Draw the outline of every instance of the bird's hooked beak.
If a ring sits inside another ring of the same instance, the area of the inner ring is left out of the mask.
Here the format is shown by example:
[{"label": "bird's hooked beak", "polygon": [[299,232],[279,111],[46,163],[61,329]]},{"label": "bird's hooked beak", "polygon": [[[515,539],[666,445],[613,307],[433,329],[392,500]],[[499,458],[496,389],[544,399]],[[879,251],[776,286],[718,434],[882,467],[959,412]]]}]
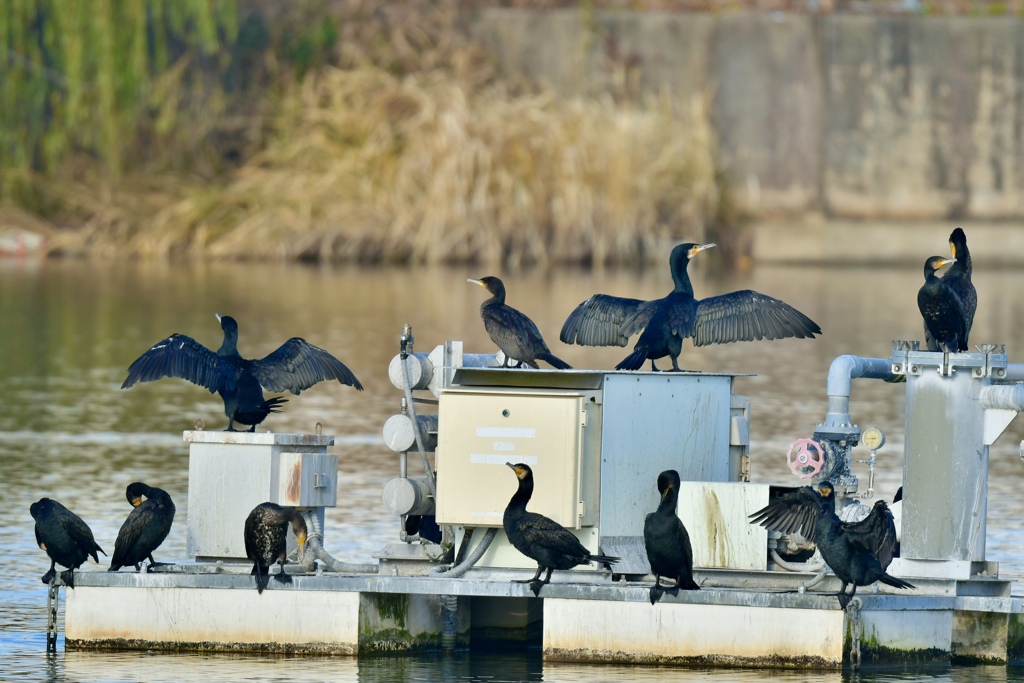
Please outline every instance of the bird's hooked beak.
[{"label": "bird's hooked beak", "polygon": [[523,470],[516,464],[509,462],[504,463],[513,470],[518,478],[520,479],[522,478]]},{"label": "bird's hooked beak", "polygon": [[829,498],[833,493],[833,487],[829,484],[823,481],[817,488],[818,493],[825,498]]},{"label": "bird's hooked beak", "polygon": [[134,497],[129,501],[133,508],[134,507],[138,507],[142,502],[142,497],[140,496],[136,496],[138,497]]},{"label": "bird's hooked beak", "polygon": [[939,269],[949,264],[956,262],[956,258],[950,258],[946,259],[941,259],[937,265]]},{"label": "bird's hooked beak", "polygon": [[705,243],[707,244],[697,245],[691,248],[688,253],[688,258],[692,259],[695,255],[701,251],[717,246],[716,243]]},{"label": "bird's hooked beak", "polygon": [[476,284],[482,287],[485,287],[484,283],[481,280],[477,279],[469,278],[468,277],[467,282],[471,283]]},{"label": "bird's hooked beak", "polygon": [[220,322],[222,317],[221,314],[217,313],[215,313],[215,316],[218,321],[219,322]]}]

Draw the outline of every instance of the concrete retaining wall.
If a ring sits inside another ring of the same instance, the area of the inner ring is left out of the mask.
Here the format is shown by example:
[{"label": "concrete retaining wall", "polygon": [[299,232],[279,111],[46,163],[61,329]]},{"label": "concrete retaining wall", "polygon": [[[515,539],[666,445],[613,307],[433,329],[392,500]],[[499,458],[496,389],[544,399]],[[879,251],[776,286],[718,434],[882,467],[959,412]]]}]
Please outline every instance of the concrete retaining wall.
[{"label": "concrete retaining wall", "polygon": [[970,219],[997,220],[1024,217],[1024,21],[1018,18],[829,16],[754,14],[727,15],[486,9],[475,13],[469,23],[472,34],[492,49],[506,75],[524,75],[545,82],[564,94],[642,95],[667,88],[676,93],[708,93],[721,162],[740,203],[758,215],[822,212],[831,217],[950,220]]}]

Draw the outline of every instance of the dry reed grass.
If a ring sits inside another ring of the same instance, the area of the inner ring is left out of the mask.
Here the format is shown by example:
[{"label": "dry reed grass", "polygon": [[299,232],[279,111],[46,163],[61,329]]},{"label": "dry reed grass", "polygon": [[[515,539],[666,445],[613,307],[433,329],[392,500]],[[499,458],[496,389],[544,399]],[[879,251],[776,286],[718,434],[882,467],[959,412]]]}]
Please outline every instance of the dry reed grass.
[{"label": "dry reed grass", "polygon": [[679,101],[664,97],[639,105],[619,105],[608,99],[562,99],[549,92],[514,95],[496,84],[471,92],[441,70],[399,78],[372,67],[349,69],[325,68],[290,89],[277,105],[271,141],[222,187],[189,186],[187,182],[134,178],[112,197],[96,197],[85,187],[68,189],[76,212],[94,216],[84,228],[54,243],[64,251],[154,256],[191,255],[221,258],[380,262],[470,262],[520,264],[562,262],[637,262],[664,241],[680,235],[699,237],[716,201],[712,139],[702,98]]}]

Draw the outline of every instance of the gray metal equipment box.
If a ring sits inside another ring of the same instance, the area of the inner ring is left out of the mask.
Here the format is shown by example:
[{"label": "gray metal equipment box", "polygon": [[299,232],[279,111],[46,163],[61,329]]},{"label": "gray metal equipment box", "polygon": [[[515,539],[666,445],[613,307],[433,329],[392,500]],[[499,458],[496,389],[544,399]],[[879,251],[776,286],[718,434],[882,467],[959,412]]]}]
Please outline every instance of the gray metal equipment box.
[{"label": "gray metal equipment box", "polygon": [[[590,550],[612,552],[622,544],[634,547],[642,540],[644,518],[660,501],[655,481],[662,470],[676,469],[684,481],[726,482],[739,480],[748,432],[745,403],[732,395],[733,374],[467,369],[457,370],[453,387],[441,392],[438,425],[437,466],[437,518],[440,523],[466,527],[502,526],[502,514],[519,483],[504,463],[525,462],[534,470],[535,490],[528,509],[548,516],[576,533]],[[497,549],[484,556],[480,566],[523,566],[520,562],[506,563]],[[501,532],[495,543],[508,543]]]},{"label": "gray metal equipment box", "polygon": [[329,435],[186,431],[183,439],[190,443],[188,513],[186,544],[187,553],[199,560],[246,559],[243,534],[245,519],[255,506],[266,501],[289,507],[317,508],[335,507],[337,498],[337,455],[325,451],[335,440]]}]

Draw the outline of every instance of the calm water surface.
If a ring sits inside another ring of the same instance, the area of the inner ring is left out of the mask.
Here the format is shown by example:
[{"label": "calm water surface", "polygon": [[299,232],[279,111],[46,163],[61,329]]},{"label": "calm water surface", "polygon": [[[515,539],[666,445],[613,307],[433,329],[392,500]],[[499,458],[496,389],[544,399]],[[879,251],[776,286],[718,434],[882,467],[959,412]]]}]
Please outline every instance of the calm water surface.
[{"label": "calm water surface", "polygon": [[[274,658],[253,656],[62,652],[45,655],[46,590],[39,580],[49,561],[34,543],[29,503],[46,494],[81,514],[108,553],[128,509],[122,493],[130,481],[142,480],[169,490],[178,508],[178,520],[156,558],[184,560],[188,449],[180,434],[201,417],[212,430],[227,426],[220,399],[182,380],[165,380],[120,391],[127,365],[149,346],[173,332],[184,333],[215,349],[222,337],[213,312],[233,315],[240,323],[240,351],[247,357],[263,357],[290,336],[300,336],[335,353],[357,374],[367,391],[322,384],[290,400],[283,413],[271,416],[261,427],[278,432],[309,432],[318,421],[335,437],[339,456],[339,507],[328,510],[325,544],[333,555],[349,561],[369,561],[374,550],[397,539],[397,522],[383,511],[379,498],[383,484],[397,473],[397,455],[385,448],[380,435],[384,420],[397,411],[401,394],[388,382],[387,364],[397,352],[402,323],[413,324],[417,350],[426,351],[448,339],[463,339],[469,352],[494,352],[477,314],[485,292],[464,280],[488,274],[474,269],[374,269],[224,264],[183,266],[57,262],[34,264],[0,262],[0,452],[4,477],[0,489],[0,545],[6,550],[6,571],[0,574],[0,678],[27,681],[267,681],[569,681],[760,680],[766,676],[787,681],[847,680],[840,674],[687,670],[543,663],[537,654],[378,658]],[[809,435],[825,413],[825,377],[832,358],[844,353],[887,358],[892,339],[921,337],[916,301],[921,269],[840,269],[821,267],[762,267],[746,274],[710,275],[697,262],[692,272],[699,297],[748,287],[784,299],[812,317],[826,330],[822,338],[684,349],[681,364],[688,369],[757,373],[736,381],[736,392],[753,397],[752,479],[791,482],[784,455],[791,440]],[[627,353],[624,349],[567,347],[556,340],[562,321],[575,305],[594,292],[646,298],[662,297],[672,285],[665,266],[637,271],[502,272],[511,303],[534,318],[555,353],[577,367],[611,368]],[[1015,422],[991,450],[988,558],[999,561],[1003,576],[1024,577],[1024,509],[1019,494],[1024,468],[1018,453],[1024,425]],[[981,300],[971,341],[1005,343],[1012,362],[1024,362],[1024,274],[1007,270],[974,274]],[[877,492],[890,499],[900,481],[902,464],[903,388],[875,381],[857,380],[850,410],[859,426],[879,426],[889,439],[879,455]],[[1024,681],[1014,668],[986,667],[863,673],[857,680]]]}]

